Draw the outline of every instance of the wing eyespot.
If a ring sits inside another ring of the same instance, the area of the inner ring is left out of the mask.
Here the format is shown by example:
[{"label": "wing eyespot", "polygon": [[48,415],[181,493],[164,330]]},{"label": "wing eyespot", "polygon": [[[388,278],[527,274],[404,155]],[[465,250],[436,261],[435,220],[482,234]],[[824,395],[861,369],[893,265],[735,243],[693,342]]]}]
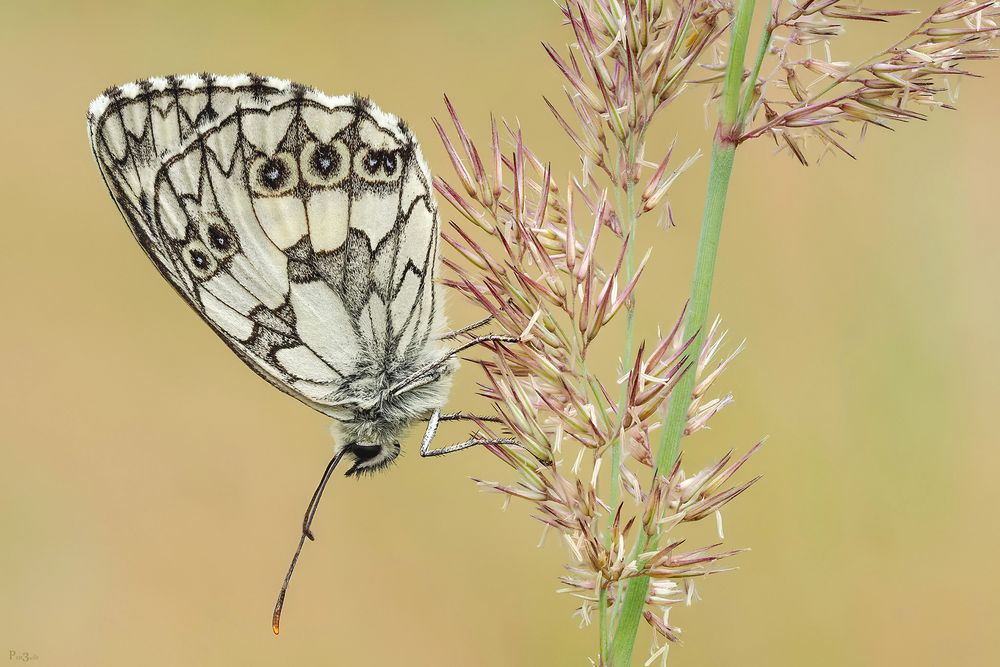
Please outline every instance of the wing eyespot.
[{"label": "wing eyespot", "polygon": [[403,161],[401,151],[397,150],[387,150],[364,147],[355,155],[354,164],[355,173],[363,180],[370,183],[392,183],[398,180],[401,174]]},{"label": "wing eyespot", "polygon": [[298,165],[292,155],[286,152],[280,152],[270,157],[262,156],[258,157],[252,161],[249,170],[249,180],[251,189],[255,195],[264,197],[285,195],[298,185],[299,179]]},{"label": "wing eyespot", "polygon": [[193,276],[201,280],[207,280],[215,273],[218,267],[218,262],[213,254],[206,245],[199,240],[192,240],[185,244],[181,249],[181,255],[185,265]]},{"label": "wing eyespot", "polygon": [[343,141],[336,140],[328,144],[309,141],[305,146],[300,156],[300,168],[305,182],[314,187],[330,187],[335,186],[343,182],[349,174],[351,160],[348,148]]},{"label": "wing eyespot", "polygon": [[198,230],[199,238],[206,247],[215,257],[220,262],[224,261],[232,256],[239,250],[237,237],[226,221],[216,214],[199,219]]}]

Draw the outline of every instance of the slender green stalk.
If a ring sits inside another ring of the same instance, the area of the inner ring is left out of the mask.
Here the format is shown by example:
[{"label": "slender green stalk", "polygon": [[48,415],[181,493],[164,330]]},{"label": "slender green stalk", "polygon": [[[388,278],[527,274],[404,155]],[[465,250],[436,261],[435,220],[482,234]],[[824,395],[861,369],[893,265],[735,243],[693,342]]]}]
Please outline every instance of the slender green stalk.
[{"label": "slender green stalk", "polygon": [[754,96],[756,88],[756,84],[759,77],[763,62],[769,50],[773,35],[774,25],[776,19],[770,18],[765,22],[762,32],[757,54],[748,79],[748,83],[739,106],[738,118],[745,119],[754,101]]},{"label": "slender green stalk", "polygon": [[688,354],[690,365],[669,398],[667,423],[662,435],[656,462],[657,471],[667,471],[672,467],[679,453],[679,446],[687,421],[687,415],[697,375],[695,366],[704,343],[709,305],[726,198],[737,145],[717,138],[713,146],[711,167],[705,208],[685,326],[686,333],[695,332],[695,337]]},{"label": "slender green stalk", "polygon": [[[636,221],[637,217],[633,184],[630,175],[627,182],[624,209],[623,227],[627,235],[625,257],[625,285],[633,278],[635,271],[635,253],[637,226]],[[622,462],[622,441],[620,436],[614,440],[611,450],[612,459],[611,472],[610,506],[612,510],[609,518],[610,522],[619,503],[620,470]],[[634,354],[634,339],[635,305],[633,300],[626,304],[625,342],[622,357],[623,368],[629,368]],[[619,400],[618,413],[624,420],[624,408],[627,397],[627,388],[623,386]]]},{"label": "slender green stalk", "polygon": [[[625,268],[625,285],[630,282],[635,273],[635,253],[637,229],[637,217],[634,187],[631,175],[635,162],[635,150],[631,145],[627,151],[625,201],[622,205],[620,194],[617,198],[617,206],[626,235]],[[622,464],[623,445],[621,436],[614,438],[611,447],[610,501],[611,511],[608,518],[609,526],[606,542],[611,547],[611,534],[610,527],[620,500],[620,472]],[[609,615],[607,606],[608,590],[602,587],[599,594],[599,607],[600,656],[607,656],[610,625],[614,623],[620,600],[620,590],[616,591],[614,608]],[[626,305],[626,316],[625,339],[622,361],[625,368],[629,367],[634,351],[635,300],[630,300]],[[627,386],[622,386],[617,413],[623,420],[627,394]]]},{"label": "slender green stalk", "polygon": [[[676,460],[687,420],[687,416],[696,379],[696,366],[705,337],[707,317],[725,205],[737,146],[734,139],[739,134],[743,66],[750,24],[753,16],[754,0],[740,0],[732,30],[732,38],[721,104],[719,128],[713,143],[711,165],[702,224],[685,324],[685,332],[694,332],[695,337],[688,354],[691,366],[672,391],[668,405],[667,418],[656,457],[656,470],[669,470]],[[635,577],[627,586],[612,644],[609,664],[613,667],[626,667],[630,664],[638,628],[649,587],[649,577]],[[645,552],[653,541],[653,537],[644,535],[640,539],[639,553]]]},{"label": "slender green stalk", "polygon": [[598,602],[599,608],[599,655],[603,656],[607,655],[608,649],[608,620],[607,588],[602,586],[600,589]]},{"label": "slender green stalk", "polygon": [[748,39],[750,24],[753,16],[755,0],[740,0],[733,23],[730,49],[725,76],[720,111],[720,121],[723,126],[731,126],[736,124],[739,112],[741,83],[743,78],[743,66]]},{"label": "slender green stalk", "polygon": [[[696,363],[698,353],[704,342],[705,326],[726,197],[735,154],[736,146],[717,139],[713,147],[708,191],[686,323],[686,327],[696,327],[698,332],[689,354],[692,364]],[[630,662],[635,639],[649,587],[649,577],[638,577],[631,580],[627,586],[612,644],[611,664],[615,667],[626,667]],[[690,367],[672,391],[668,409],[668,418],[657,456],[657,470],[667,470],[672,466],[679,452],[679,445],[687,420],[687,414],[695,381],[695,368]],[[652,539],[643,535],[639,553],[647,551]]]},{"label": "slender green stalk", "polygon": [[[625,242],[625,284],[629,283],[635,274],[635,237],[636,231],[635,188],[630,177],[625,190],[624,218],[622,224],[627,236]],[[622,438],[617,436],[611,445],[611,515],[608,519],[610,523],[614,518],[615,510],[618,506],[622,459]],[[622,363],[626,369],[632,361],[632,356],[635,352],[635,302],[629,301],[625,306],[625,344],[622,354]],[[618,402],[618,414],[624,420],[626,388],[622,386],[621,397]],[[619,212],[623,207],[619,206]]]}]

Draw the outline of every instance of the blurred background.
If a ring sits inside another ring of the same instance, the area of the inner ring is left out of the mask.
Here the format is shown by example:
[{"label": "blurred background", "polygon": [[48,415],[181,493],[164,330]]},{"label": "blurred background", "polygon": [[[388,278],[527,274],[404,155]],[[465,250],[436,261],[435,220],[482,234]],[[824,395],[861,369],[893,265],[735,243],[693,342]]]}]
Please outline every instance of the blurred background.
[{"label": "blurred background", "polygon": [[[501,498],[479,492],[468,478],[509,479],[508,471],[484,451],[420,461],[413,441],[397,467],[370,480],[332,482],[288,597],[280,638],[270,633],[270,610],[297,536],[302,511],[332,450],[325,419],[255,378],[173,293],[131,239],[94,166],[84,130],[87,103],[108,85],[160,73],[255,71],[300,80],[332,94],[358,90],[410,121],[434,170],[447,173],[447,160],[430,123],[447,91],[477,138],[487,138],[489,112],[520,120],[530,144],[562,173],[575,168],[574,152],[549,115],[540,96],[560,99],[561,81],[539,42],[566,43],[557,6],[540,0],[387,2],[19,2],[3,0],[0,28],[3,73],[0,254],[3,370],[0,376],[0,661],[9,651],[37,656],[37,665],[585,665],[595,651],[593,630],[577,630],[572,599],[555,594],[564,554],[554,539],[537,549],[540,528],[522,504],[501,513]],[[739,558],[740,570],[700,583],[701,602],[672,614],[686,641],[671,653],[671,665],[997,665],[1000,592],[996,421],[1000,382],[1000,230],[997,223],[999,65],[974,65],[987,79],[964,81],[958,111],[933,113],[931,121],[868,134],[856,153],[806,169],[762,140],[740,150],[729,201],[713,307],[748,348],[717,386],[733,390],[737,401],[686,446],[694,464],[769,435],[770,443],[743,473],[766,476],[726,512],[727,545],[753,548]],[[673,321],[687,292],[708,162],[704,158],[674,187],[674,229],[641,232],[658,250],[640,296],[640,333]],[[698,90],[665,117],[658,152],[677,134],[681,156],[710,145]],[[453,395],[455,408],[475,409],[474,372],[466,368]],[[870,43],[886,44],[909,30],[903,17]],[[862,48],[872,31],[860,30],[838,48]],[[463,323],[475,314],[456,299],[449,317]]]}]

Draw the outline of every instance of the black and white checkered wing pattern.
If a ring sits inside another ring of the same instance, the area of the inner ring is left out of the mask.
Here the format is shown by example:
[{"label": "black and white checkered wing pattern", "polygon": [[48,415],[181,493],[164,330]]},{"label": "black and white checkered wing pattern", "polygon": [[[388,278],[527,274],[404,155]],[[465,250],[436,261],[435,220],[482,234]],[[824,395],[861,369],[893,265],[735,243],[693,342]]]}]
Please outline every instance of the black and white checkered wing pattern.
[{"label": "black and white checkered wing pattern", "polygon": [[135,236],[162,274],[244,361],[273,384],[318,409],[336,416],[337,406],[363,406],[375,396],[380,379],[396,377],[432,355],[444,323],[434,282],[438,245],[438,222],[428,170],[406,125],[361,97],[331,97],[288,81],[245,75],[226,77],[203,75],[152,79],[112,89],[93,102],[88,116],[92,147],[107,185]]}]

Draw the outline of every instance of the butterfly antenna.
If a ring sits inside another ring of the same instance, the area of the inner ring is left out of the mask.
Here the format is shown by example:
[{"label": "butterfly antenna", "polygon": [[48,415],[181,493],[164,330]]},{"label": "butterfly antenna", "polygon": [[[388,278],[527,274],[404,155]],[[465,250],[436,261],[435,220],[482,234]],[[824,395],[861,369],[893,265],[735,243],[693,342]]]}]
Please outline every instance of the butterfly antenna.
[{"label": "butterfly antenna", "polygon": [[339,462],[351,447],[342,447],[333,457],[327,466],[323,475],[308,505],[303,518],[302,532],[288,570],[280,590],[274,610],[272,620],[272,628],[275,635],[279,634],[280,617],[285,597],[289,583],[306,539],[315,540],[310,528],[326,486]]}]

